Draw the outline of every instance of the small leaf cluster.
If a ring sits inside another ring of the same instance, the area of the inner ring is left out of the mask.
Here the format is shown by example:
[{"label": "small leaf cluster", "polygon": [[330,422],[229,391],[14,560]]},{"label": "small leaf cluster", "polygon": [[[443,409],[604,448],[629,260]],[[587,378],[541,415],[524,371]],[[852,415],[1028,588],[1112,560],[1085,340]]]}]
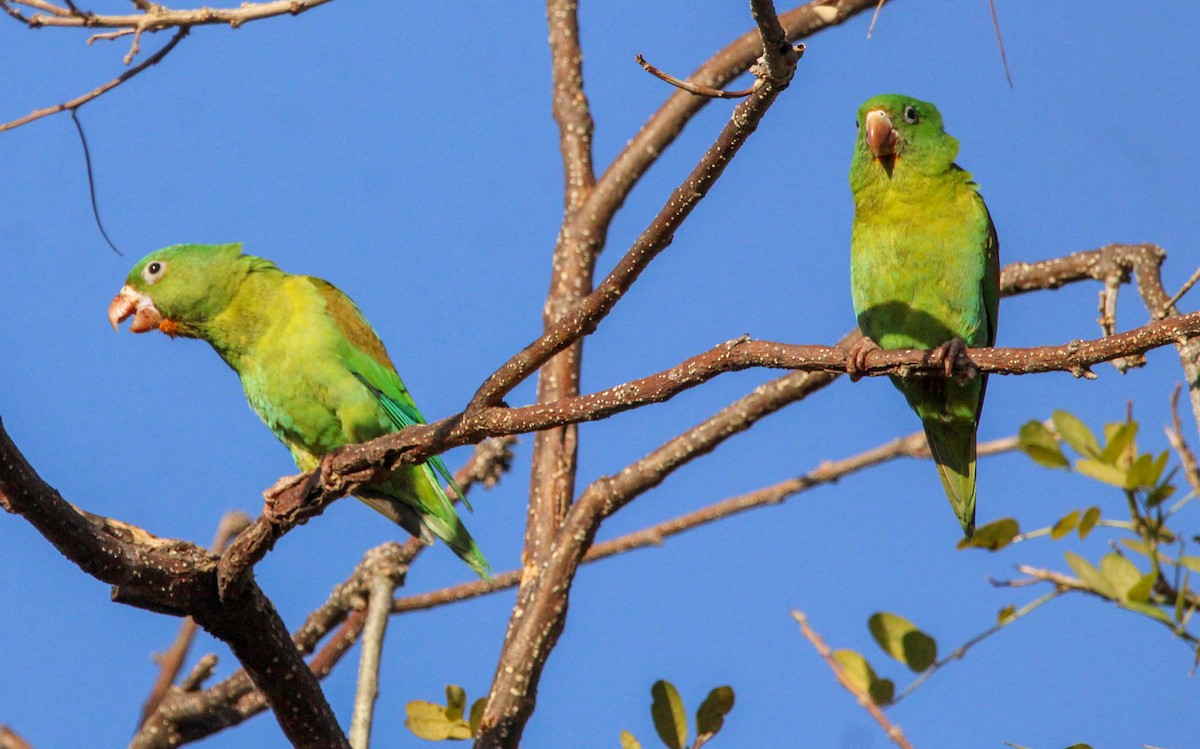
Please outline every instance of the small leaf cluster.
[{"label": "small leaf cluster", "polygon": [[[883,651],[919,675],[937,664],[937,644],[934,638],[918,628],[909,620],[896,614],[885,612],[876,612],[868,619],[868,627],[872,636]],[[865,657],[856,651],[848,649],[840,649],[832,652],[844,675],[860,692],[869,696],[876,705],[885,706],[895,701],[895,682],[891,679],[879,677]]]},{"label": "small leaf cluster", "polygon": [[[675,686],[670,681],[660,680],[652,684],[651,693],[652,699],[651,714],[656,731],[661,741],[670,749],[686,749],[689,731],[683,702]],[[691,749],[698,749],[714,737],[723,728],[725,716],[732,710],[734,703],[734,690],[727,685],[712,689],[696,711],[696,737]],[[621,749],[641,749],[641,743],[626,729],[620,733]]]},{"label": "small leaf cluster", "polygon": [[412,733],[421,738],[433,741],[450,740],[468,740],[477,734],[487,698],[479,698],[470,706],[469,717],[465,717],[467,700],[465,691],[461,687],[454,685],[446,685],[446,705],[418,700],[409,702],[406,706],[407,719],[404,724]]},{"label": "small leaf cluster", "polygon": [[[1143,453],[1137,447],[1138,422],[1130,420],[1105,425],[1102,440],[1076,416],[1058,410],[1052,416],[1053,431],[1044,424],[1032,420],[1020,429],[1019,448],[1037,463],[1048,468],[1074,470],[1087,478],[1118,489],[1124,496],[1128,519],[1104,519],[1099,506],[1075,509],[1058,519],[1052,526],[1022,534],[1016,521],[1010,517],[981,527],[974,538],[959,545],[997,550],[1015,541],[1046,535],[1056,542],[1075,533],[1083,540],[1099,525],[1126,534],[1113,543],[1113,550],[1094,563],[1071,551],[1065,552],[1065,562],[1078,580],[1077,587],[1170,627],[1185,641],[1195,646],[1200,660],[1200,642],[1185,629],[1193,612],[1200,606],[1200,597],[1190,586],[1190,573],[1200,571],[1200,556],[1187,554],[1187,535],[1171,527],[1171,520],[1195,497],[1192,493],[1168,507],[1167,501],[1177,493],[1174,479],[1179,467],[1166,471],[1170,452]],[[1063,442],[1077,455],[1073,461],[1063,450]],[[1145,569],[1130,556],[1142,557]]]}]

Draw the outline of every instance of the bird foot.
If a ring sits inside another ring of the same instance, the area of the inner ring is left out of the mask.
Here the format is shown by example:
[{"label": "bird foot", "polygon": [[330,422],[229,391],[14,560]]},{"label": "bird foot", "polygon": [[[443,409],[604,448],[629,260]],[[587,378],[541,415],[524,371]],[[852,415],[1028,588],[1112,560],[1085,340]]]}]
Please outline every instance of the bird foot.
[{"label": "bird foot", "polygon": [[[958,384],[962,385],[978,374],[978,369],[967,354],[967,344],[961,339],[956,338],[945,342],[930,351],[929,362],[935,366],[942,366],[946,377],[955,379]],[[956,367],[960,369],[962,373],[956,376],[955,371]]]},{"label": "bird foot", "polygon": [[865,336],[850,347],[846,362],[846,370],[852,381],[856,382],[863,376],[867,368],[866,358],[871,352],[882,349],[872,338]]},{"label": "bird foot", "polygon": [[272,486],[262,492],[264,503],[264,514],[273,515],[276,502],[282,494],[301,483],[307,478],[307,474],[298,474],[281,477]]}]

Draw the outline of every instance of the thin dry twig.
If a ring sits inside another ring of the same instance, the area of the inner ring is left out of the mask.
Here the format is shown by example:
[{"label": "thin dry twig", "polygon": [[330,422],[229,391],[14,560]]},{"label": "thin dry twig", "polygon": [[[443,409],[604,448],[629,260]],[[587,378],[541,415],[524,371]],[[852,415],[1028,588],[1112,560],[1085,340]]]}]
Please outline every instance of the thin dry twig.
[{"label": "thin dry twig", "polygon": [[1200,266],[1182,286],[1177,293],[1172,296],[1167,302],[1165,302],[1161,311],[1158,316],[1164,316],[1200,281]]},{"label": "thin dry twig", "polygon": [[35,111],[25,116],[0,125],[0,132],[4,132],[44,117],[64,111],[77,109],[81,106],[118,86],[148,68],[160,62],[191,31],[189,26],[181,26],[167,43],[152,56],[108,82],[89,92],[71,100]]},{"label": "thin dry twig", "polygon": [[[104,14],[76,11],[41,0],[0,0],[0,4],[13,16],[32,27],[126,28],[153,31],[202,25],[228,25],[234,29],[245,23],[283,15],[295,16],[327,3],[332,0],[274,0],[270,2],[245,3],[235,8],[217,8],[171,9],[158,5],[150,5],[141,12],[132,14]],[[21,5],[43,11],[29,16],[20,15],[11,5]]]},{"label": "thin dry twig", "polygon": [[[689,530],[727,518],[745,511],[776,505],[810,489],[823,485],[836,483],[850,475],[886,462],[906,457],[928,459],[930,454],[922,431],[899,438],[857,455],[842,459],[826,461],[807,473],[748,493],[727,498],[683,515],[593,545],[584,556],[583,563],[590,563],[633,550],[661,545],[669,538]],[[422,610],[475,598],[512,587],[520,580],[521,569],[497,574],[491,582],[475,581],[456,585],[427,593],[402,596],[393,602],[393,612]],[[999,454],[1017,449],[1017,437],[1008,437],[978,444],[978,455],[983,456]]]},{"label": "thin dry twig", "polygon": [[635,55],[635,61],[648,72],[662,80],[676,87],[693,94],[713,98],[732,99],[743,98],[751,94],[759,85],[757,80],[753,86],[739,91],[728,91],[709,87],[683,80],[670,75],[646,61],[640,53]]},{"label": "thin dry twig", "polygon": [[1184,474],[1192,489],[1193,494],[1200,498],[1200,468],[1197,463],[1196,457],[1183,436],[1181,420],[1178,407],[1178,401],[1182,386],[1177,385],[1173,391],[1170,402],[1170,407],[1172,418],[1172,427],[1166,430],[1168,440],[1180,459]]},{"label": "thin dry twig", "polygon": [[379,678],[381,657],[394,589],[403,582],[405,569],[389,566],[385,556],[382,562],[371,561],[374,572],[370,583],[367,613],[362,635],[361,657],[349,739],[352,749],[368,749],[369,745],[375,704],[379,691]]},{"label": "thin dry twig", "polygon": [[903,690],[894,697],[890,704],[895,705],[901,701],[936,673],[951,662],[962,659],[970,649],[1041,606],[1066,593],[1056,588],[1048,593],[1015,610],[1008,616],[956,648],[948,655],[934,662]]},{"label": "thin dry twig", "polygon": [[880,726],[891,741],[903,749],[913,749],[899,726],[891,722],[870,697],[849,679],[829,648],[809,624],[806,616],[798,610],[792,610],[792,615],[799,624],[803,635],[825,661],[839,683],[856,698],[860,706],[864,708]]}]

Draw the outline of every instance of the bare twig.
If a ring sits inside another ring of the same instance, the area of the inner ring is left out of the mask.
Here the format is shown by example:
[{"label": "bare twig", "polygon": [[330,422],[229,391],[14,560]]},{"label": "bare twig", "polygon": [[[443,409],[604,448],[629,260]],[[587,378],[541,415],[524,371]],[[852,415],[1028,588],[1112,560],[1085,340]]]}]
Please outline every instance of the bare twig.
[{"label": "bare twig", "polygon": [[[43,0],[0,0],[6,9],[11,5],[21,5],[43,11],[50,14],[36,13],[28,17],[20,16],[20,20],[33,27],[129,28],[149,31],[205,25],[226,24],[235,29],[245,23],[282,15],[297,15],[327,3],[332,0],[276,0],[258,3],[245,3],[235,8],[221,8],[169,9],[155,4],[141,13],[112,15],[79,12],[57,6]],[[9,15],[15,15],[15,11],[10,10]]]},{"label": "bare twig", "polygon": [[995,0],[988,0],[992,20],[997,40],[1003,67],[1008,84],[1011,88],[1015,88],[1008,63],[1002,35],[1000,28]]},{"label": "bare twig", "polygon": [[1184,474],[1192,489],[1194,495],[1200,498],[1200,468],[1197,463],[1196,457],[1183,436],[1181,419],[1178,408],[1178,402],[1181,386],[1176,386],[1172,393],[1170,403],[1172,419],[1172,427],[1166,430],[1168,440],[1180,459]]},{"label": "bare twig", "polygon": [[1177,293],[1172,296],[1167,302],[1165,302],[1159,316],[1165,316],[1169,310],[1177,304],[1200,280],[1200,268],[1197,269],[1182,286]]},{"label": "bare twig", "polygon": [[[741,495],[730,497],[686,514],[594,545],[584,554],[583,563],[590,563],[633,550],[660,545],[674,535],[727,518],[745,511],[775,505],[817,486],[834,483],[854,473],[896,459],[906,457],[928,459],[930,455],[923,433],[914,433],[848,458],[823,462],[816,468],[803,475]],[[521,569],[496,574],[492,582],[473,581],[422,594],[409,595],[396,599],[392,607],[395,612],[421,610],[470,599],[513,587],[519,581]],[[1017,448],[1017,438],[1010,437],[978,444],[978,455],[983,456],[1008,452]]]},{"label": "bare twig", "polygon": [[840,665],[820,636],[811,628],[805,615],[797,610],[793,610],[792,614],[799,624],[802,633],[826,663],[840,684],[855,697],[858,702],[880,726],[891,741],[903,749],[913,749],[899,726],[891,722],[873,701],[869,695],[865,693],[848,678]]},{"label": "bare twig", "polygon": [[1008,616],[953,650],[950,654],[932,664],[904,689],[894,697],[890,704],[895,705],[909,695],[938,671],[953,661],[962,659],[969,650],[973,647],[1044,604],[1060,596],[1066,592],[1056,588],[1048,593],[1015,610]]},{"label": "bare twig", "polygon": [[361,657],[349,739],[352,749],[368,749],[375,703],[378,695],[379,669],[384,639],[394,590],[403,580],[405,569],[389,565],[386,554],[367,563],[373,568],[366,619],[363,631]]},{"label": "bare twig", "polygon": [[676,87],[693,94],[706,97],[727,99],[744,98],[753,92],[758,86],[758,82],[749,88],[737,91],[728,91],[709,87],[689,82],[670,75],[646,61],[640,53],[635,56],[635,61],[648,72],[662,80]]},{"label": "bare twig", "polygon": [[162,60],[189,32],[189,26],[181,26],[167,43],[157,52],[138,65],[126,71],[114,79],[87,93],[66,102],[37,110],[25,116],[0,125],[0,133],[44,117],[68,110],[74,110],[121,84]]}]

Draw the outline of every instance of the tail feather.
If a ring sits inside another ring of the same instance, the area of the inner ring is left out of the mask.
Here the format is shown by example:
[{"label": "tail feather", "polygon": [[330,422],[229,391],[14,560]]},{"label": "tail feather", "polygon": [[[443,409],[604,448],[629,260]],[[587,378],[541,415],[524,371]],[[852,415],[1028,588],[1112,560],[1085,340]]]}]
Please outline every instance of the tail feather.
[{"label": "tail feather", "polygon": [[961,420],[942,420],[925,419],[924,424],[927,440],[936,463],[944,490],[967,538],[972,538],[975,528],[976,486],[976,426],[973,421]]},{"label": "tail feather", "polygon": [[385,484],[359,492],[359,498],[427,544],[432,544],[435,537],[439,538],[480,577],[489,582],[492,578],[491,569],[480,549],[463,524],[429,464],[402,469]]}]

